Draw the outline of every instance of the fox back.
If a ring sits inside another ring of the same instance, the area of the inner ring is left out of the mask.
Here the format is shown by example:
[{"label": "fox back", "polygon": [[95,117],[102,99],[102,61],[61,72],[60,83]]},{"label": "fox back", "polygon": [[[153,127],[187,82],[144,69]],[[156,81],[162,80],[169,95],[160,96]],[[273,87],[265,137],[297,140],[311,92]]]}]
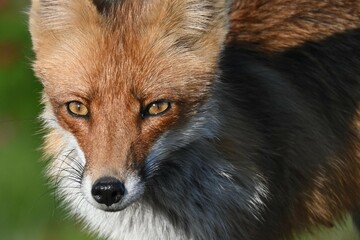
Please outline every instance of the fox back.
[{"label": "fox back", "polygon": [[360,166],[359,155],[360,49],[360,3],[353,1],[274,0],[270,1],[224,0],[77,0],[33,0],[30,16],[30,26],[36,58],[33,68],[44,86],[43,97],[44,110],[41,117],[48,132],[45,137],[44,152],[52,158],[47,172],[68,209],[90,230],[108,239],[220,239],[273,240],[287,238],[314,225],[330,226],[346,214],[359,211]]}]

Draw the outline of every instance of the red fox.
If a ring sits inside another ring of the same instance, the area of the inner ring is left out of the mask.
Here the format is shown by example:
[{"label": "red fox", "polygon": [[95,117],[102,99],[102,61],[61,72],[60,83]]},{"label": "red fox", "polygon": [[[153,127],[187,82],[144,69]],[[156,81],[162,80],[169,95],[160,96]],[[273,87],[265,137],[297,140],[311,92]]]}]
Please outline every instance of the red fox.
[{"label": "red fox", "polygon": [[44,111],[41,117],[48,132],[45,138],[44,152],[53,159],[49,165],[48,174],[71,212],[92,232],[109,239],[211,239],[270,240],[289,239],[295,234],[316,225],[330,226],[348,213],[357,213],[360,209],[360,107],[360,1],[355,0],[119,0],[33,0],[30,15],[30,29],[36,58],[33,69],[44,85],[43,96]]}]

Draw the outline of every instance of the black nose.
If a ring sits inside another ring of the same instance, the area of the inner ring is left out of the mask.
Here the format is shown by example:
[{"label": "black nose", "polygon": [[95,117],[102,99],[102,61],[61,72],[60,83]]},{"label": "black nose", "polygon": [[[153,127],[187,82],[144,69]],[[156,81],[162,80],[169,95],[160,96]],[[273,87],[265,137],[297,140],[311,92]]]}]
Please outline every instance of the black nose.
[{"label": "black nose", "polygon": [[110,206],[120,201],[123,196],[125,192],[125,188],[123,184],[117,179],[112,177],[105,177],[98,179],[93,185],[92,190],[91,192],[93,197],[98,203],[103,204]]}]

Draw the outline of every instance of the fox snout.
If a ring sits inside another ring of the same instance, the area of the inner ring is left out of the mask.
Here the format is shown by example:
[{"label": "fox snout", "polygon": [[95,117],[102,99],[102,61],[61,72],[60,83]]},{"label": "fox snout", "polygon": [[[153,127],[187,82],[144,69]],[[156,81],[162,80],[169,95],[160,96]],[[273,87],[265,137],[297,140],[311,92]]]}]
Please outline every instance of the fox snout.
[{"label": "fox snout", "polygon": [[135,174],[133,174],[128,176],[124,181],[119,177],[109,175],[105,175],[92,179],[93,177],[90,175],[84,176],[81,182],[81,190],[86,199],[90,204],[99,209],[104,211],[111,212],[121,211],[137,200],[143,195],[144,189],[144,185],[140,178]]}]

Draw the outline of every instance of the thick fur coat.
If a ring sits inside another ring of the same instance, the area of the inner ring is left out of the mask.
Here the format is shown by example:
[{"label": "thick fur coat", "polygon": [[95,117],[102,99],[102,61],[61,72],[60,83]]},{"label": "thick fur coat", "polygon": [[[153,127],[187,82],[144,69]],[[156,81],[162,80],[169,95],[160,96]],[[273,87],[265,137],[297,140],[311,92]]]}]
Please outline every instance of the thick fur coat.
[{"label": "thick fur coat", "polygon": [[[48,133],[45,137],[45,153],[52,158],[48,173],[64,203],[77,218],[81,219],[92,232],[110,239],[214,239],[274,240],[287,238],[314,225],[330,226],[346,214],[359,211],[360,185],[359,135],[360,71],[360,2],[355,0],[234,0],[113,0],[33,0],[30,15],[30,27],[36,59],[33,67],[44,86],[43,98],[44,110],[42,118]],[[97,179],[108,176],[119,179],[126,189],[121,200],[109,206],[96,202],[91,191]],[[147,117],[144,113],[148,106],[160,100],[170,104],[165,114]],[[73,101],[86,110],[86,115],[69,114],[69,105]]]}]

